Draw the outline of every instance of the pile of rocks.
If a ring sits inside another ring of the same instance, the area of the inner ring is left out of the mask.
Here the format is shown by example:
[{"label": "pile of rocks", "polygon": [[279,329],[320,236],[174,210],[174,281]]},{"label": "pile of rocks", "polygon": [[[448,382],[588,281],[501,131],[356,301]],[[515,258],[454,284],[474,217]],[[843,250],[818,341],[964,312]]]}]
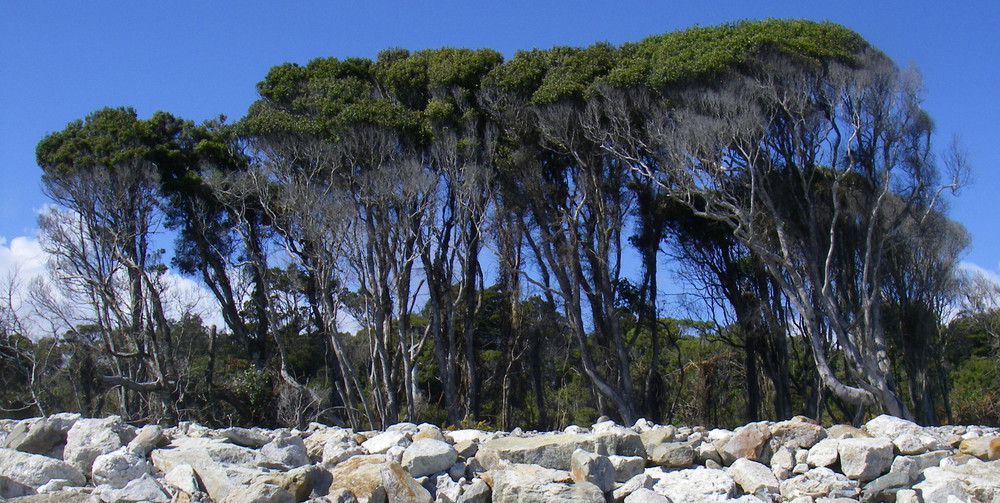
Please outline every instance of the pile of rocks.
[{"label": "pile of rocks", "polygon": [[780,502],[1000,502],[1000,430],[974,426],[923,427],[891,416],[878,416],[859,429],[843,425],[825,428],[805,418],[748,424],[733,431],[655,425],[643,420],[628,428],[604,420],[587,428],[572,426],[558,433],[490,432],[475,430],[443,431],[432,425],[397,424],[382,432],[361,432],[315,424],[303,431],[230,428],[213,430],[190,422],[171,428],[129,426],[116,416],[100,419],[81,418],[73,413],[18,421],[0,421],[0,500],[23,502],[366,502],[564,502],[687,503],[735,500],[747,503]]}]

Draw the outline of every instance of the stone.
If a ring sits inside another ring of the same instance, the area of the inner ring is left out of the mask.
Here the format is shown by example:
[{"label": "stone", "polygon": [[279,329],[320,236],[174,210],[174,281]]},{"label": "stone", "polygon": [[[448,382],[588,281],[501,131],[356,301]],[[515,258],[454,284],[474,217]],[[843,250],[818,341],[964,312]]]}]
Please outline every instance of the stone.
[{"label": "stone", "polygon": [[54,479],[65,479],[75,486],[82,486],[86,484],[86,478],[77,468],[63,461],[36,454],[26,453],[12,449],[0,448],[0,475],[8,481],[6,485],[16,492],[22,485],[35,489]]},{"label": "stone", "polygon": [[216,501],[220,501],[235,487],[248,483],[261,472],[256,468],[263,459],[257,451],[230,443],[224,439],[201,437],[193,438],[181,437],[175,439],[164,448],[153,450],[150,454],[150,459],[154,467],[164,473],[168,473],[174,468],[183,464],[190,465],[197,474],[209,495]]},{"label": "stone", "polygon": [[894,455],[893,444],[886,438],[874,438],[868,439],[859,438],[855,439],[841,439],[838,443],[838,452],[840,460],[841,472],[849,478],[862,481],[872,480],[887,472],[892,463]]},{"label": "stone", "polygon": [[146,425],[139,430],[134,438],[127,445],[128,450],[139,456],[143,457],[147,456],[149,452],[165,443],[165,439],[162,428],[157,425]]},{"label": "stone", "polygon": [[101,500],[110,503],[126,503],[143,502],[166,503],[171,501],[171,497],[153,476],[147,473],[138,478],[131,480],[123,488],[113,488],[109,486],[103,485],[95,489],[95,493],[99,491]]},{"label": "stone", "polygon": [[455,481],[465,477],[467,466],[465,462],[460,459],[448,469],[447,473],[450,478]]},{"label": "stone", "polygon": [[1000,461],[984,462],[976,458],[971,458],[966,463],[956,466],[949,466],[929,467],[922,472],[923,480],[912,488],[921,492],[925,501],[929,502],[946,501],[950,495],[961,501],[996,502],[1000,501]]},{"label": "stone", "polygon": [[787,446],[793,449],[798,448],[808,449],[827,436],[826,430],[816,422],[808,418],[801,416],[797,416],[789,420],[776,423],[770,427],[772,438],[781,446]]},{"label": "stone", "polygon": [[840,424],[834,425],[827,429],[827,437],[835,439],[848,438],[870,438],[871,435],[862,430],[849,425]]},{"label": "stone", "polygon": [[623,499],[624,503],[671,503],[671,500],[664,496],[657,493],[651,489],[643,488],[639,488]]},{"label": "stone", "polygon": [[427,423],[423,423],[417,426],[417,432],[412,435],[412,440],[416,441],[421,439],[428,438],[441,441],[446,441],[440,429],[435,425]]},{"label": "stone", "polygon": [[642,442],[647,451],[651,449],[654,446],[665,443],[672,442],[676,433],[676,427],[670,425],[664,426],[654,427],[643,432],[640,435]]},{"label": "stone", "polygon": [[839,444],[840,440],[835,438],[827,438],[819,442],[809,449],[805,461],[810,467],[823,467],[830,466],[837,462],[839,455]]},{"label": "stone", "polygon": [[608,457],[593,453],[587,452],[581,449],[577,449],[571,456],[571,476],[574,481],[584,481],[589,482],[599,487],[602,492],[608,492],[612,490],[616,481],[616,472],[614,467]]},{"label": "stone", "polygon": [[987,437],[981,437],[962,440],[959,445],[959,451],[976,457],[984,461],[990,461],[1000,459],[1000,436],[991,436]]},{"label": "stone", "polygon": [[384,454],[391,448],[396,446],[405,447],[409,446],[411,442],[410,438],[410,434],[398,430],[388,431],[376,435],[361,443],[362,448],[369,454]]},{"label": "stone", "polygon": [[63,457],[64,461],[74,466],[86,476],[90,476],[93,462],[99,455],[109,453],[118,449],[132,440],[135,435],[132,427],[127,425],[117,416],[111,416],[106,418],[90,419],[78,419],[67,432],[66,446]]},{"label": "stone", "polygon": [[646,462],[645,458],[638,456],[627,456],[612,455],[607,456],[615,471],[615,481],[620,482],[624,482],[639,474],[643,473]]},{"label": "stone", "polygon": [[304,445],[306,446],[307,453],[313,462],[325,462],[324,453],[329,446],[344,448],[353,447],[358,448],[358,453],[361,453],[358,445],[353,439],[353,433],[351,430],[337,427],[319,427],[303,438]]},{"label": "stone", "polygon": [[106,484],[116,489],[124,488],[131,481],[151,472],[151,466],[144,456],[140,456],[125,447],[123,447],[109,453],[97,456],[92,465],[92,477],[94,484]]},{"label": "stone", "polygon": [[708,463],[713,463],[720,466],[722,465],[722,458],[714,444],[710,442],[704,442],[699,444],[695,450],[696,454],[696,461],[701,464],[708,466]]},{"label": "stone", "polygon": [[923,503],[923,500],[920,496],[915,490],[911,489],[902,489],[897,491],[895,497],[895,503]]},{"label": "stone", "polygon": [[339,443],[330,443],[325,445],[320,456],[320,461],[327,466],[333,466],[353,456],[364,454],[362,447],[352,442],[351,444]]},{"label": "stone", "polygon": [[488,469],[494,468],[496,461],[502,460],[518,464],[534,464],[546,468],[568,471],[571,455],[577,448],[604,455],[647,456],[639,435],[632,431],[621,427],[617,427],[613,431],[580,435],[560,433],[556,434],[545,434],[523,437],[509,437],[493,439],[481,445],[475,457]]},{"label": "stone", "polygon": [[796,464],[794,451],[786,446],[783,446],[777,449],[772,456],[770,467],[772,472],[778,480],[784,480],[791,476],[792,470]]},{"label": "stone", "polygon": [[73,486],[71,482],[65,479],[53,479],[37,488],[37,494],[45,494],[58,492]]},{"label": "stone", "polygon": [[295,468],[312,463],[311,462],[302,438],[296,435],[283,434],[278,436],[271,441],[260,448],[260,454],[270,461],[289,468]]},{"label": "stone", "polygon": [[916,481],[919,475],[917,464],[912,458],[901,456],[895,458],[888,473],[871,481],[864,486],[861,497],[861,502],[872,503],[894,499],[894,495],[899,489],[911,487]]},{"label": "stone", "polygon": [[406,448],[402,456],[401,463],[412,477],[420,477],[446,471],[458,460],[458,453],[446,442],[430,438],[424,438],[414,442]]},{"label": "stone", "polygon": [[[0,475],[0,501],[5,501],[6,498],[15,498],[23,496],[35,494],[37,492],[36,488],[17,481],[5,475]],[[50,481],[38,487],[46,485],[52,481]],[[57,481],[62,479],[53,479]]]},{"label": "stone", "polygon": [[233,443],[237,445],[254,449],[259,449],[272,440],[265,430],[258,428],[252,428],[230,427],[219,431],[218,434]]},{"label": "stone", "polygon": [[521,464],[511,464],[502,469],[492,470],[484,475],[486,482],[492,486],[492,502],[497,503],[569,503],[573,502],[588,503],[605,503],[604,493],[595,485],[588,482],[573,482],[568,471],[550,469],[535,465]]},{"label": "stone", "polygon": [[295,497],[288,491],[276,485],[264,482],[253,482],[252,484],[235,487],[220,503],[296,503]]},{"label": "stone", "polygon": [[489,485],[480,478],[476,478],[468,485],[464,487],[461,494],[455,503],[486,503],[492,500],[492,491]]},{"label": "stone", "polygon": [[329,469],[333,481],[329,489],[330,493],[340,489],[348,490],[360,499],[370,499],[381,486],[381,470],[385,463],[385,458],[381,455],[358,455],[350,458]]},{"label": "stone", "polygon": [[647,457],[650,462],[668,468],[688,468],[694,463],[696,456],[695,451],[688,445],[681,443],[665,443],[653,445],[647,452]]},{"label": "stone", "polygon": [[845,498],[856,498],[861,492],[857,481],[851,480],[845,476],[825,467],[816,467],[803,474],[793,477],[781,482],[779,489],[782,497],[789,500],[801,497],[818,498],[822,497]]},{"label": "stone", "polygon": [[442,432],[446,440],[454,445],[464,441],[469,441],[478,445],[493,438],[494,434],[474,429],[464,429],[460,430],[448,431]]},{"label": "stone", "polygon": [[476,455],[479,447],[478,443],[471,440],[464,440],[452,445],[461,459],[468,459]]},{"label": "stone", "polygon": [[650,489],[656,484],[656,479],[645,473],[640,473],[628,480],[612,491],[612,498],[616,501],[621,501],[629,495],[640,489]]},{"label": "stone", "polygon": [[8,448],[28,453],[41,454],[46,454],[59,444],[64,443],[68,431],[79,417],[79,414],[63,414],[61,415],[54,415],[50,418],[36,418],[23,420],[16,423],[1,444],[3,448]]},{"label": "stone", "polygon": [[[410,474],[406,472],[400,464],[391,461],[380,468],[380,479],[383,486],[389,503],[430,503],[434,501],[429,492],[418,483]],[[438,441],[431,439],[424,439],[424,441]]]},{"label": "stone", "polygon": [[206,491],[193,467],[188,464],[179,464],[164,475],[164,482],[184,492],[191,494]]},{"label": "stone", "polygon": [[736,495],[737,487],[735,480],[723,471],[700,467],[696,468],[657,473],[647,470],[647,473],[657,480],[652,489],[657,493],[666,497],[673,503],[707,503],[724,501]]},{"label": "stone", "polygon": [[727,472],[742,489],[745,493],[752,494],[766,493],[769,494],[777,494],[779,491],[779,481],[769,467],[763,464],[743,458],[733,462],[728,469]]},{"label": "stone", "polygon": [[763,463],[768,465],[772,454],[769,441],[771,437],[770,429],[766,422],[749,423],[735,430],[733,436],[723,443],[716,443],[716,447],[725,465],[729,465],[737,459],[744,458]]},{"label": "stone", "polygon": [[322,498],[311,500],[310,501],[315,501],[321,503],[358,503],[357,499],[353,493],[347,489],[339,488],[332,491]]}]

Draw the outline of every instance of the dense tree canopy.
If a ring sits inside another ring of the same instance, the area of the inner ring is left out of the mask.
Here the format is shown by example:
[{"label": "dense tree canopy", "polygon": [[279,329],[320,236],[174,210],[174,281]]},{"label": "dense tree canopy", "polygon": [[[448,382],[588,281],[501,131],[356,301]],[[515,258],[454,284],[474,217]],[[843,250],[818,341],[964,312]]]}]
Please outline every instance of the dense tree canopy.
[{"label": "dense tree canopy", "polygon": [[[401,420],[548,428],[592,420],[602,413],[629,424],[638,418],[715,425],[803,414],[823,420],[856,420],[883,411],[927,423],[956,420],[952,397],[968,387],[967,368],[997,361],[984,327],[996,310],[968,309],[944,328],[961,288],[955,263],[968,238],[943,212],[942,191],[956,186],[963,165],[936,144],[915,71],[901,68],[850,30],[832,23],[773,19],[694,28],[627,43],[517,51],[509,60],[490,49],[388,49],[371,58],[326,59],[276,65],[257,85],[259,98],[239,122],[196,125],[162,112],[143,120],[128,108],[100,110],[41,140],[37,152],[44,186],[56,205],[40,222],[59,296],[37,294],[38,312],[73,325],[70,332],[31,342],[9,308],[0,326],[5,360],[3,407],[14,411],[74,409],[96,414],[113,409],[128,418],[301,425],[316,420],[377,428]],[[156,248],[166,233],[175,237],[171,263],[211,291],[224,326],[209,328],[172,296],[163,256]],[[657,280],[664,268],[678,271],[704,307],[687,312],[669,304]],[[959,419],[1000,422],[995,410],[965,406]],[[86,376],[64,391],[44,384],[67,370]],[[954,344],[973,344],[975,361],[955,358]],[[982,384],[998,394],[996,379]]]}]

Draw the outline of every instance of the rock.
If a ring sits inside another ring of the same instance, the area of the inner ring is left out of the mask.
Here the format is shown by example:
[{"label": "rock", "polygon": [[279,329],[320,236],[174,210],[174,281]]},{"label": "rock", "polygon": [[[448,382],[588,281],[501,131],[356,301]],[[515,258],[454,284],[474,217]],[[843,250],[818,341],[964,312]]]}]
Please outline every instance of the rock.
[{"label": "rock", "polygon": [[471,440],[464,440],[453,445],[453,447],[461,458],[468,459],[476,455],[479,447],[478,443]]},{"label": "rock", "polygon": [[895,497],[895,503],[924,503],[922,498],[918,494],[915,490],[909,489],[902,489],[897,491]]},{"label": "rock", "polygon": [[668,425],[666,426],[654,427],[640,434],[640,437],[645,448],[648,451],[654,446],[661,444],[672,442],[676,433],[676,427]]},{"label": "rock", "polygon": [[412,439],[414,441],[426,438],[442,441],[446,441],[440,429],[435,425],[427,423],[423,423],[417,426],[417,432],[413,434]]},{"label": "rock", "polygon": [[657,480],[645,473],[640,473],[630,479],[612,491],[612,498],[616,501],[621,501],[629,495],[640,489],[651,489],[655,484]]},{"label": "rock", "polygon": [[443,432],[445,439],[452,444],[457,444],[467,440],[478,445],[489,440],[493,437],[493,434],[473,429],[463,429],[461,430],[449,431]]},{"label": "rock", "polygon": [[[406,472],[400,464],[391,462],[382,466],[380,473],[380,478],[389,503],[430,503],[434,501],[429,492],[418,483],[410,474]],[[424,441],[439,441],[431,439],[424,439]]]},{"label": "rock", "polygon": [[620,482],[624,482],[639,474],[643,473],[646,462],[645,458],[638,456],[624,456],[612,455],[608,457],[615,471],[615,481]]},{"label": "rock", "polygon": [[957,466],[950,466],[930,467],[922,472],[923,480],[912,488],[921,492],[924,500],[928,502],[946,501],[950,495],[961,501],[995,502],[1000,501],[1000,468],[1000,461],[983,462],[975,457],[964,464]]},{"label": "rock", "polygon": [[332,482],[329,490],[332,494],[336,490],[342,489],[347,490],[359,498],[369,500],[381,485],[381,470],[385,463],[385,458],[381,455],[358,455],[350,458],[329,469],[332,478]]},{"label": "rock", "polygon": [[86,478],[77,468],[63,461],[36,454],[26,453],[10,449],[0,448],[0,476],[7,480],[6,484],[11,492],[18,492],[22,486],[30,487],[33,491],[53,479],[65,479],[75,486],[82,486],[86,484]]},{"label": "rock", "polygon": [[317,465],[307,465],[283,472],[272,472],[256,477],[251,484],[261,483],[272,485],[288,491],[294,497],[294,501],[303,501],[309,499],[311,494],[327,494],[332,481],[331,473]]},{"label": "rock", "polygon": [[80,419],[76,421],[67,433],[66,445],[63,458],[68,463],[74,466],[86,476],[90,476],[93,462],[99,455],[109,453],[116,450],[131,441],[135,435],[132,427],[128,426],[117,416],[111,416],[106,418],[94,419]]},{"label": "rock", "polygon": [[94,460],[92,467],[92,477],[94,484],[106,484],[116,489],[123,488],[131,481],[151,472],[151,466],[144,456],[140,456],[125,447],[123,447],[109,453],[100,455]]},{"label": "rock", "polygon": [[787,447],[782,446],[772,455],[770,468],[772,472],[778,480],[784,480],[791,476],[792,470],[795,465],[795,456],[793,450]]},{"label": "rock", "polygon": [[819,442],[809,449],[805,462],[811,467],[823,467],[830,466],[837,462],[839,455],[839,444],[840,440],[835,438],[827,438]]},{"label": "rock", "polygon": [[276,485],[263,482],[254,482],[249,485],[238,486],[231,491],[221,503],[296,503],[295,497],[288,491]]},{"label": "rock", "polygon": [[868,439],[859,438],[855,439],[841,439],[838,444],[838,452],[840,460],[841,472],[849,478],[862,481],[872,480],[887,472],[892,463],[894,450],[891,442],[885,438],[874,438]]},{"label": "rock", "polygon": [[370,454],[384,454],[391,448],[396,446],[405,447],[409,446],[411,442],[410,438],[410,434],[397,430],[393,430],[379,434],[363,442],[361,445],[364,450]]},{"label": "rock", "polygon": [[65,479],[53,479],[37,488],[37,494],[45,494],[58,492],[73,486],[71,482]]},{"label": "rock", "polygon": [[874,437],[885,437],[893,439],[904,433],[917,431],[923,429],[918,425],[911,421],[885,414],[882,414],[868,421],[861,429]]},{"label": "rock", "polygon": [[818,498],[822,497],[843,498],[855,498],[861,493],[857,482],[849,479],[842,474],[836,473],[825,467],[816,467],[801,475],[796,476],[782,482],[779,487],[781,496],[785,499],[790,500],[801,497]]},{"label": "rock", "polygon": [[430,438],[423,438],[412,443],[405,451],[402,456],[402,464],[412,477],[420,477],[448,470],[457,461],[458,453],[446,442]]},{"label": "rock", "polygon": [[251,428],[231,427],[219,431],[218,434],[227,439],[234,444],[254,449],[259,449],[272,440],[265,430],[258,428]]},{"label": "rock", "polygon": [[144,457],[155,448],[164,444],[165,440],[162,428],[157,425],[146,425],[139,430],[134,438],[127,445],[128,450],[139,456]]},{"label": "rock", "polygon": [[801,416],[796,416],[790,420],[778,422],[771,426],[770,429],[772,436],[779,446],[787,446],[793,449],[800,448],[808,449],[827,436],[826,430],[814,421],[808,418]]},{"label": "rock", "polygon": [[104,485],[98,487],[95,491],[95,493],[99,491],[101,500],[110,503],[124,503],[145,502],[164,503],[172,501],[170,496],[153,476],[147,473],[136,479],[131,480],[123,487],[119,489]]},{"label": "rock", "polygon": [[3,501],[7,498],[16,498],[22,496],[31,495],[36,493],[36,488],[17,481],[5,475],[0,475],[0,501]]},{"label": "rock", "polygon": [[311,462],[304,443],[301,437],[295,435],[281,434],[260,448],[260,453],[268,460],[279,464],[289,468],[294,468],[312,463]]},{"label": "rock", "polygon": [[769,467],[760,463],[741,458],[732,463],[727,472],[742,489],[745,493],[752,494],[777,494],[779,491],[779,482]]},{"label": "rock", "polygon": [[624,503],[671,503],[671,501],[664,496],[659,494],[652,490],[647,488],[639,488],[623,499]]},{"label": "rock", "polygon": [[1000,436],[991,436],[987,437],[981,437],[968,439],[964,439],[960,442],[959,449],[960,452],[974,456],[984,461],[990,461],[1000,459]]},{"label": "rock", "polygon": [[696,456],[695,451],[688,445],[681,443],[665,443],[653,445],[647,452],[647,457],[650,462],[668,468],[688,468],[694,463]]},{"label": "rock", "polygon": [[460,496],[456,501],[456,503],[486,503],[492,500],[492,492],[488,484],[480,478],[475,478],[469,485],[464,487]]},{"label": "rock", "polygon": [[[333,466],[353,456],[360,455],[365,451],[359,446],[352,441],[349,443],[329,443],[324,446],[321,454],[320,459],[326,466]],[[307,453],[308,451],[308,443],[307,445]]]},{"label": "rock", "polygon": [[222,500],[235,487],[248,483],[261,472],[256,468],[263,459],[257,451],[230,443],[224,439],[214,438],[193,438],[181,437],[173,440],[167,447],[153,450],[149,455],[154,467],[164,473],[168,473],[177,466],[185,464],[190,465],[197,474],[209,495],[216,501]]},{"label": "rock", "polygon": [[564,434],[547,434],[525,437],[508,437],[491,440],[481,445],[476,457],[487,468],[493,468],[496,460],[504,460],[518,464],[534,464],[547,468],[566,471],[570,468],[569,464],[572,453],[577,449],[604,455],[646,456],[646,453],[639,435],[622,427],[617,427],[613,431],[580,435]]},{"label": "rock", "polygon": [[698,467],[698,468],[656,473],[649,470],[645,472],[657,480],[652,489],[657,493],[666,497],[673,503],[695,503],[724,501],[736,495],[736,483],[733,478],[721,470],[716,470]]},{"label": "rock", "polygon": [[608,457],[593,453],[587,452],[581,449],[577,449],[571,456],[571,476],[574,481],[584,481],[592,483],[600,488],[602,492],[608,492],[612,490],[616,481],[616,472],[614,467]]},{"label": "rock", "polygon": [[28,453],[45,454],[52,450],[57,445],[65,442],[67,433],[75,421],[80,418],[79,414],[59,414],[46,418],[39,418],[27,419],[17,422],[1,444],[3,448],[8,448]]},{"label": "rock", "polygon": [[450,478],[455,481],[465,477],[467,466],[465,462],[460,459],[448,469],[447,473]]},{"label": "rock", "polygon": [[849,425],[840,424],[834,425],[827,429],[827,437],[835,439],[850,438],[870,438],[871,435],[859,429]]},{"label": "rock", "polygon": [[492,470],[485,475],[492,487],[492,502],[497,503],[565,503],[578,502],[605,503],[604,493],[596,486],[588,482],[572,482],[570,475],[567,471],[550,469],[534,465],[522,464],[511,464],[502,469]]},{"label": "rock", "polygon": [[762,463],[769,464],[771,453],[769,441],[771,437],[770,429],[765,421],[748,424],[735,430],[733,436],[723,443],[715,445],[725,465],[729,465],[737,459],[744,458]]},{"label": "rock", "polygon": [[164,475],[164,481],[170,485],[180,490],[190,494],[205,491],[204,487],[193,467],[188,464],[179,464]]},{"label": "rock", "polygon": [[333,490],[325,496],[319,499],[309,500],[310,502],[325,503],[358,503],[357,499],[353,493],[346,489],[341,488],[339,489]]},{"label": "rock", "polygon": [[696,460],[699,464],[708,465],[708,463],[713,463],[720,466],[722,465],[722,458],[714,444],[710,442],[704,442],[696,447]]},{"label": "rock", "polygon": [[871,481],[865,485],[862,492],[861,501],[869,503],[894,499],[896,493],[899,489],[911,487],[920,475],[917,464],[913,459],[903,456],[895,458],[888,473]]}]

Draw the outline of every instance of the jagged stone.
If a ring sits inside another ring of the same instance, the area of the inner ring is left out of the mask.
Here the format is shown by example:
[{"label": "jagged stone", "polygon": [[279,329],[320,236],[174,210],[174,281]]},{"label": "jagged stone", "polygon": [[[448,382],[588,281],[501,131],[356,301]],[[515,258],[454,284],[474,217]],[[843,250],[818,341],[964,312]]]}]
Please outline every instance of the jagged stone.
[{"label": "jagged stone", "polygon": [[411,441],[411,434],[400,430],[387,431],[376,435],[360,444],[364,450],[370,454],[383,454],[393,447],[406,447],[410,445]]},{"label": "jagged stone", "polygon": [[813,498],[827,497],[838,498],[856,498],[860,493],[858,482],[849,479],[842,474],[837,473],[825,467],[816,467],[803,474],[788,479],[782,482],[779,487],[781,496],[789,500],[805,496]]},{"label": "jagged stone", "polygon": [[659,494],[652,490],[647,488],[639,488],[623,499],[624,503],[671,503],[671,500],[664,496]]},{"label": "jagged stone", "polygon": [[615,480],[618,482],[624,482],[643,472],[646,463],[646,459],[640,456],[626,456],[612,455],[608,457],[615,471]]},{"label": "jagged stone", "polygon": [[768,464],[772,453],[769,441],[771,437],[770,429],[765,421],[748,424],[735,430],[732,436],[726,442],[716,443],[716,447],[725,465],[729,465],[737,459],[742,458]]},{"label": "jagged stone", "polygon": [[190,465],[195,471],[209,494],[216,501],[222,500],[233,488],[247,483],[261,472],[257,467],[263,458],[257,451],[230,443],[224,439],[203,437],[195,438],[176,438],[164,448],[152,450],[150,456],[153,466],[165,474],[178,466],[185,464]]},{"label": "jagged stone", "polygon": [[918,464],[912,459],[905,456],[895,458],[888,473],[871,481],[864,486],[861,497],[862,502],[871,503],[894,499],[896,493],[899,489],[911,487],[916,481],[919,476]]},{"label": "jagged stone", "polygon": [[168,484],[182,491],[190,494],[205,491],[204,486],[199,477],[192,466],[188,464],[179,464],[164,475],[164,481]]},{"label": "jagged stone", "polygon": [[46,454],[59,444],[64,443],[68,431],[80,416],[79,414],[64,413],[47,417],[27,419],[17,422],[0,445],[4,447],[28,453],[41,454]]},{"label": "jagged stone", "polygon": [[885,438],[875,438],[867,439],[860,438],[856,439],[841,439],[838,444],[838,452],[840,460],[841,472],[849,478],[862,481],[872,480],[887,472],[892,463],[894,450],[892,442]]},{"label": "jagged stone", "polygon": [[[418,483],[410,474],[406,472],[400,464],[391,462],[382,466],[380,470],[380,480],[384,489],[389,503],[430,503],[434,501],[429,492]],[[434,441],[429,438],[424,441]]]},{"label": "jagged stone", "polygon": [[647,459],[653,463],[666,468],[688,468],[694,463],[696,456],[696,452],[690,446],[683,443],[666,443],[654,445],[647,452]]},{"label": "jagged stone", "polygon": [[917,484],[912,488],[921,492],[926,502],[946,501],[951,494],[961,501],[996,502],[1000,501],[1000,461],[984,462],[976,458],[971,458],[966,463],[956,466],[948,466],[930,467],[924,470],[922,474],[924,480]]},{"label": "jagged stone", "polygon": [[673,503],[707,503],[724,501],[736,495],[736,483],[733,478],[721,470],[716,470],[699,467],[697,468],[657,473],[648,469],[646,473],[657,480],[652,489],[657,493],[667,497]]},{"label": "jagged stone", "polygon": [[810,467],[823,467],[830,466],[837,462],[839,455],[839,444],[840,440],[835,438],[827,438],[819,442],[809,449],[805,461]]},{"label": "jagged stone", "polygon": [[453,445],[453,447],[461,458],[468,459],[476,455],[479,447],[478,443],[471,440],[463,440]]},{"label": "jagged stone", "polygon": [[116,489],[124,488],[131,480],[140,478],[144,475],[150,473],[151,467],[146,458],[133,452],[126,447],[123,447],[111,452],[97,456],[92,465],[92,477],[94,484],[106,484]]},{"label": "jagged stone", "polygon": [[651,428],[640,434],[640,437],[644,446],[647,451],[651,450],[655,446],[673,441],[676,433],[676,427],[669,425],[667,426],[660,426]]},{"label": "jagged stone", "polygon": [[381,485],[381,470],[385,463],[385,458],[381,455],[358,455],[343,461],[329,470],[333,481],[328,491],[332,492],[339,489],[347,490],[359,498],[369,500]]},{"label": "jagged stone", "polygon": [[66,445],[63,456],[64,461],[74,466],[89,478],[94,460],[100,455],[115,451],[132,440],[135,436],[134,428],[126,424],[117,416],[111,416],[106,418],[90,419],[78,419],[67,432]]},{"label": "jagged stone", "polygon": [[288,491],[276,485],[264,482],[254,482],[249,485],[244,485],[234,488],[220,503],[296,503],[295,497]]},{"label": "jagged stone", "polygon": [[458,453],[446,442],[430,438],[424,438],[414,442],[406,448],[402,456],[401,463],[413,477],[420,477],[448,470],[457,461]]},{"label": "jagged stone", "polygon": [[614,431],[581,435],[562,434],[545,434],[527,437],[508,437],[491,440],[481,445],[476,457],[488,469],[494,467],[498,459],[520,464],[535,464],[542,467],[565,471],[569,469],[570,458],[574,450],[579,449],[604,455],[646,456],[646,453],[639,435],[629,430],[620,427]]},{"label": "jagged stone", "polygon": [[435,425],[427,423],[423,423],[417,426],[417,432],[412,436],[412,440],[415,441],[426,438],[432,439],[444,442],[446,440],[440,429]]},{"label": "jagged stone", "polygon": [[476,478],[470,483],[464,487],[461,494],[455,503],[486,503],[492,500],[492,491],[489,485],[480,478]]},{"label": "jagged stone", "polygon": [[784,480],[791,476],[792,470],[796,464],[794,451],[786,446],[782,446],[772,455],[770,467],[772,472],[779,481]]},{"label": "jagged stone", "polygon": [[600,488],[602,492],[607,492],[613,490],[616,479],[616,472],[614,467],[608,457],[593,453],[587,452],[581,449],[577,449],[571,456],[571,468],[570,472],[574,481],[586,481],[592,483]]},{"label": "jagged stone", "polygon": [[105,485],[100,486],[94,490],[98,493],[102,501],[109,503],[130,503],[143,502],[166,503],[171,501],[171,497],[155,478],[151,475],[147,473],[139,477],[130,481],[123,488],[115,488]]},{"label": "jagged stone", "polygon": [[27,453],[10,449],[0,448],[0,476],[4,477],[10,481],[6,483],[12,492],[19,491],[21,486],[26,486],[35,489],[54,479],[64,479],[76,486],[83,486],[86,482],[85,476],[75,467],[63,461],[51,458],[38,454]]},{"label": "jagged stone", "polygon": [[862,430],[849,425],[837,424],[827,429],[827,437],[835,439],[850,438],[871,438],[871,435]]},{"label": "jagged stone", "polygon": [[234,444],[241,446],[255,449],[259,449],[272,440],[265,430],[258,428],[229,427],[218,432],[220,436],[227,439]]},{"label": "jagged stone", "polygon": [[959,447],[960,452],[974,456],[984,461],[990,461],[1000,459],[1000,436],[989,436],[987,437],[981,437],[964,439],[960,442]]},{"label": "jagged stone", "polygon": [[284,466],[290,468],[294,468],[305,465],[310,464],[310,460],[303,439],[296,435],[280,434],[270,442],[260,447],[259,451],[267,460]]},{"label": "jagged stone", "polygon": [[636,475],[628,480],[612,491],[612,498],[616,501],[621,501],[634,492],[642,488],[651,489],[657,481],[648,474],[644,472]]},{"label": "jagged stone", "polygon": [[31,495],[36,493],[36,488],[17,481],[5,475],[0,475],[0,501],[4,501],[7,498],[16,498],[22,496]]},{"label": "jagged stone", "polygon": [[733,462],[728,469],[727,472],[742,489],[745,493],[752,494],[757,494],[761,492],[771,494],[775,494],[779,492],[779,482],[769,467],[760,463],[741,458]]},{"label": "jagged stone", "polygon": [[605,503],[604,493],[597,486],[588,482],[573,482],[568,471],[544,468],[536,465],[520,464],[511,464],[502,469],[492,470],[483,476],[492,487],[492,502],[497,503],[569,503],[573,502],[586,503]]},{"label": "jagged stone", "polygon": [[165,443],[165,439],[162,428],[157,425],[147,425],[138,430],[134,438],[127,444],[127,449],[139,456],[143,457],[147,456],[149,452]]},{"label": "jagged stone", "polygon": [[793,448],[801,448],[808,449],[827,436],[826,430],[816,422],[808,418],[801,416],[797,416],[789,420],[776,423],[770,427],[771,434],[778,445]]}]

